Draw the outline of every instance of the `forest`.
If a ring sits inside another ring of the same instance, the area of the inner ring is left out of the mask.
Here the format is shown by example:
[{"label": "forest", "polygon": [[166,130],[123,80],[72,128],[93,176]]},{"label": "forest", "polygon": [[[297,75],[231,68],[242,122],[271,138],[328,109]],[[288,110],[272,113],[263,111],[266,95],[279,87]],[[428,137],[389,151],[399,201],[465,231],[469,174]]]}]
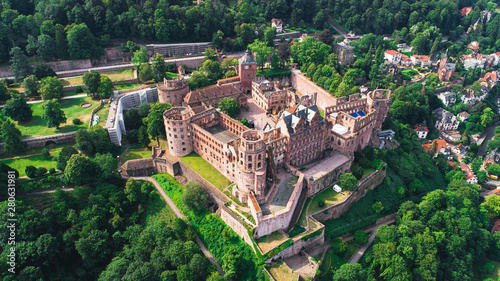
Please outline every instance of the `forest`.
[{"label": "forest", "polygon": [[99,58],[103,53],[103,47],[112,45],[113,40],[124,42],[128,39],[146,43],[151,42],[165,43],[174,42],[212,41],[219,30],[223,36],[226,49],[244,49],[256,36],[254,30],[258,28],[258,37],[263,36],[265,29],[272,18],[282,18],[289,27],[305,28],[311,26],[318,30],[329,29],[328,21],[331,19],[340,23],[348,31],[352,30],[359,33],[391,34],[396,30],[409,29],[418,23],[426,23],[440,30],[443,34],[452,36],[463,31],[459,9],[475,3],[477,7],[464,22],[469,24],[479,17],[479,11],[487,8],[487,1],[460,0],[446,1],[408,1],[392,0],[378,1],[318,0],[261,0],[219,1],[215,7],[211,1],[203,1],[200,5],[184,0],[147,0],[143,1],[121,0],[102,1],[98,0],[5,0],[0,8],[0,61],[7,62],[12,47],[20,47],[30,56],[36,55],[49,59],[78,59]]}]

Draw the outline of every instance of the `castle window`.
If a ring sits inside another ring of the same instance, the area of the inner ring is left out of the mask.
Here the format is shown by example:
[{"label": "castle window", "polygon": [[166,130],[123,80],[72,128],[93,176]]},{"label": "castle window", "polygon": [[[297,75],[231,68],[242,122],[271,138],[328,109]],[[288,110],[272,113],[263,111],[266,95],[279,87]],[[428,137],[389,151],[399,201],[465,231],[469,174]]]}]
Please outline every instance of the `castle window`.
[{"label": "castle window", "polygon": [[185,142],[182,142],[182,145],[185,145]]},{"label": "castle window", "polygon": [[259,162],[257,166],[259,169],[261,167],[261,163]]},{"label": "castle window", "polygon": [[186,148],[182,148],[183,151],[186,151]]},{"label": "castle window", "polygon": [[248,169],[252,169],[252,164],[250,164],[252,163],[248,164]]},{"label": "castle window", "polygon": [[248,157],[248,161],[252,161],[252,156],[250,154]]},{"label": "castle window", "polygon": [[174,128],[173,131],[176,132],[176,128]]}]

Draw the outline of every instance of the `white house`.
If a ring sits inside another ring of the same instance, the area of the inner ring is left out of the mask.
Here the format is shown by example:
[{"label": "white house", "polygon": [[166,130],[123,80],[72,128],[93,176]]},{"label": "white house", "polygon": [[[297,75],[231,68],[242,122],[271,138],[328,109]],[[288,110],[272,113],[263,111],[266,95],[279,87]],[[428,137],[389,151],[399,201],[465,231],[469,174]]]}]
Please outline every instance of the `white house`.
[{"label": "white house", "polygon": [[452,113],[442,108],[438,108],[433,111],[434,116],[435,114],[437,118],[435,125],[436,128],[440,131],[444,131],[457,130],[460,122],[459,121]]},{"label": "white house", "polygon": [[442,92],[444,93],[440,93],[439,98],[443,103],[446,107],[449,107],[455,104],[456,102],[456,93],[452,92]]},{"label": "white house", "polygon": [[411,57],[411,61],[413,65],[422,67],[426,67],[431,65],[431,61],[429,56],[423,55],[412,55]]},{"label": "white house", "polygon": [[283,31],[283,21],[280,19],[273,18],[271,21],[271,24],[272,28],[276,28],[276,32],[278,33],[282,33]]},{"label": "white house", "polygon": [[429,132],[429,131],[428,127],[423,124],[415,124],[414,128],[416,132],[418,138],[421,139],[425,139],[427,136]]}]

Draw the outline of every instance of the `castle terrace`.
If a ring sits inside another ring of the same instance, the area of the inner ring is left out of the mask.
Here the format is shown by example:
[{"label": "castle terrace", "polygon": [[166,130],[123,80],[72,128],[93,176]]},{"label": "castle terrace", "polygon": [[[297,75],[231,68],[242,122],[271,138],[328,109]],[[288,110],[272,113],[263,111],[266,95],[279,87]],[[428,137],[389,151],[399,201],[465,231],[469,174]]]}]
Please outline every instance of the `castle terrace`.
[{"label": "castle terrace", "polygon": [[350,161],[350,158],[335,150],[330,153],[330,157],[325,158],[325,159],[314,162],[306,166],[306,170],[303,172],[306,180],[309,180],[312,176],[316,180],[331,172],[331,171],[336,169],[345,163]]},{"label": "castle terrace", "polygon": [[205,129],[205,130],[219,140],[224,143],[228,143],[234,140],[239,138],[237,135],[222,126],[223,125],[218,124],[216,125]]}]

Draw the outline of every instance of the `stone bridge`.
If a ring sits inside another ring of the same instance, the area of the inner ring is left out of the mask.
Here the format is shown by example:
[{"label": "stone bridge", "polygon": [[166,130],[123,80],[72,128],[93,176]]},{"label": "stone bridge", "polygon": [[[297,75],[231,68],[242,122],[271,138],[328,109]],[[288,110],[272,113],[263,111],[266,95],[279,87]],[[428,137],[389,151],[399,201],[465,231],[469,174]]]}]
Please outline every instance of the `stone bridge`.
[{"label": "stone bridge", "polygon": [[[20,140],[28,144],[28,149],[40,148],[54,145],[63,144],[74,143],[76,140],[76,131],[72,132],[64,133],[46,136],[30,138]],[[5,143],[0,143],[0,153],[4,152]]]}]

